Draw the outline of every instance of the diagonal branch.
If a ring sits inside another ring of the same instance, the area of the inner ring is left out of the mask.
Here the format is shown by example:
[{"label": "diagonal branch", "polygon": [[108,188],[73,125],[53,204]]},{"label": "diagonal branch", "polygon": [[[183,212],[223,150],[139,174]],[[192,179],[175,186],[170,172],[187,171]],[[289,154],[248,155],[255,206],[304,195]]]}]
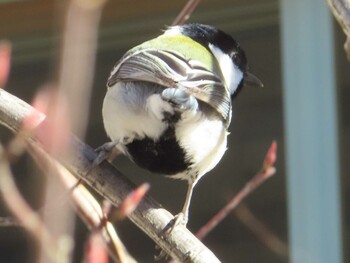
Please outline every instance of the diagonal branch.
[{"label": "diagonal branch", "polygon": [[259,186],[268,179],[275,174],[276,168],[273,166],[276,160],[277,143],[274,140],[271,145],[266,154],[261,171],[259,172],[249,181],[246,184],[221,210],[206,224],[196,233],[197,238],[201,240],[211,231],[234,209],[247,197]]},{"label": "diagonal branch", "polygon": [[[220,262],[211,251],[206,248],[193,234],[184,227],[180,226],[175,228],[173,232],[165,239],[161,238],[162,231],[174,217],[158,203],[148,195],[141,202],[135,211],[129,217],[132,221],[160,246],[159,247],[172,257],[181,262],[212,262],[210,263]],[[103,162],[100,166],[87,173],[93,161],[96,157],[94,150],[72,135],[70,141],[71,152],[70,156],[62,156],[57,160],[62,164],[76,177],[83,180],[106,199],[117,207],[135,187],[128,179],[107,162]],[[0,90],[0,123],[15,132],[19,131],[24,120],[30,116],[36,115],[36,119],[42,119],[43,115],[26,103],[18,98],[1,89]],[[35,136],[26,138],[28,143],[40,146],[41,144]]]},{"label": "diagonal branch", "polygon": [[66,254],[64,255],[60,253],[58,243],[56,239],[54,239],[46,227],[37,213],[33,210],[31,208],[20,193],[15,183],[15,181],[12,175],[6,152],[2,145],[0,143],[0,193],[6,205],[17,220],[38,242],[42,240],[45,242],[43,248],[46,256],[51,260],[55,259],[58,253],[59,255],[66,259]]},{"label": "diagonal branch", "polygon": [[200,2],[202,0],[189,0],[181,11],[175,19],[172,24],[173,26],[178,25],[180,25],[186,22],[190,17],[193,12]]},{"label": "diagonal branch", "polygon": [[263,223],[258,219],[246,205],[242,204],[234,210],[234,214],[255,236],[263,244],[272,251],[279,255],[283,259],[288,259],[288,246],[277,236]]},{"label": "diagonal branch", "polygon": [[111,222],[107,220],[101,207],[95,198],[91,194],[86,187],[81,184],[77,186],[77,179],[51,157],[42,149],[33,144],[28,144],[28,150],[45,174],[52,173],[63,182],[67,189],[72,189],[69,196],[77,214],[85,223],[88,228],[96,234],[99,233],[102,240],[107,247],[109,254],[114,261],[120,263],[126,262],[131,263],[137,263],[129,254],[118,236],[116,231]]}]

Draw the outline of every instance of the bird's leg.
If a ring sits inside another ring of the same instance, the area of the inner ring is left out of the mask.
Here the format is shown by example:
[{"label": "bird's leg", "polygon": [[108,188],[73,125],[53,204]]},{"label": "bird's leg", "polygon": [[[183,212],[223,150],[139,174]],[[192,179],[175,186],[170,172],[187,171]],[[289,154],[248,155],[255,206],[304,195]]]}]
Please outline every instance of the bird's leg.
[{"label": "bird's leg", "polygon": [[113,141],[105,143],[97,148],[96,147],[95,151],[97,154],[97,156],[93,161],[86,174],[90,173],[95,167],[99,165],[105,160],[113,160],[115,156],[119,153],[115,147],[119,144],[120,141],[118,139],[117,141]]},{"label": "bird's leg", "polygon": [[172,228],[173,228],[177,225],[182,224],[180,225],[186,226],[188,221],[189,211],[190,204],[192,196],[194,185],[195,187],[195,182],[192,182],[188,184],[188,187],[185,202],[183,208],[181,212],[175,216],[175,220],[174,224]]},{"label": "bird's leg", "polygon": [[115,156],[119,153],[115,147],[121,142],[118,140],[114,141],[113,141],[105,143],[99,147],[95,149],[98,155],[94,160],[92,166],[94,166],[94,167],[100,164],[105,160],[113,160]]},{"label": "bird's leg", "polygon": [[164,236],[166,236],[170,234],[174,229],[176,226],[181,225],[182,225],[186,227],[188,221],[189,209],[190,204],[194,186],[196,185],[196,181],[192,182],[189,182],[187,192],[185,202],[182,211],[174,217],[174,218],[170,223],[164,230]]},{"label": "bird's leg", "polygon": [[[167,227],[162,231],[161,236],[162,238],[166,237],[171,234],[171,233],[175,228],[176,226],[181,225],[185,226],[186,227],[188,221],[189,209],[190,204],[193,191],[197,181],[196,180],[192,182],[189,182],[185,201],[182,211],[178,214],[177,214]],[[163,258],[167,258],[167,254],[162,249],[159,254],[155,256],[155,260],[159,260]],[[160,248],[156,246],[156,250]]]}]

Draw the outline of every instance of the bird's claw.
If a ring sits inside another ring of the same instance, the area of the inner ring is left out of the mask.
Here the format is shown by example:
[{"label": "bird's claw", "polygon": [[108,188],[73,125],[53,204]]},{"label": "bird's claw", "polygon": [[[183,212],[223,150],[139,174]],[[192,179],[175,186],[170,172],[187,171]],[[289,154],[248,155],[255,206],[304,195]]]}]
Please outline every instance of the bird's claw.
[{"label": "bird's claw", "polygon": [[188,220],[188,218],[183,214],[185,213],[181,212],[177,214],[172,221],[174,221],[171,227],[170,231],[174,231],[172,230],[177,226],[181,225],[185,227],[186,227]]},{"label": "bird's claw", "polygon": [[184,213],[181,212],[175,216],[174,217],[167,225],[162,231],[161,233],[161,237],[164,238],[168,237],[177,226],[181,226],[186,227],[188,219],[187,218],[184,214]]},{"label": "bird's claw", "polygon": [[162,91],[161,95],[162,99],[169,102],[173,104],[180,110],[196,110],[198,107],[198,103],[195,97],[187,93],[185,89],[179,88],[168,88]]},{"label": "bird's claw", "polygon": [[[160,237],[163,239],[168,237],[177,226],[182,226],[186,227],[188,219],[187,218],[184,214],[184,213],[181,212],[175,216],[174,217],[161,232]],[[163,250],[161,250],[159,254],[154,256],[155,260],[159,261],[160,260],[164,258],[165,259],[169,258],[168,257],[167,253]],[[156,249],[160,249],[157,245],[156,248]]]},{"label": "bird's claw", "polygon": [[[159,254],[158,255],[154,255],[154,259],[157,261],[162,260],[160,259],[164,259],[167,260],[169,256],[168,255],[164,250],[160,250]],[[156,249],[160,249],[157,245],[156,248]]]},{"label": "bird's claw", "polygon": [[113,151],[115,147],[119,144],[119,141],[113,141],[105,143],[94,150],[97,154],[97,157],[94,159],[87,173],[87,174],[92,170],[99,165],[105,160],[109,159],[112,155],[113,157]]}]

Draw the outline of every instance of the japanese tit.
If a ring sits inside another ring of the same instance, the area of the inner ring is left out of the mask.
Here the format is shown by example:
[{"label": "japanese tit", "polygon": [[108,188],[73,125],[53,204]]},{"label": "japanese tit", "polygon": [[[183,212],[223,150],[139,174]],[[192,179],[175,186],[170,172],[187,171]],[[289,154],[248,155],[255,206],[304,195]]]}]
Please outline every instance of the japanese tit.
[{"label": "japanese tit", "polygon": [[152,172],[164,174],[172,178],[186,180],[188,184],[188,190],[182,212],[177,215],[175,224],[181,223],[186,225],[188,218],[188,212],[193,188],[201,177],[215,167],[222,157],[226,149],[227,143],[228,127],[231,121],[232,101],[244,86],[262,86],[262,82],[249,72],[245,53],[237,42],[233,38],[217,28],[201,24],[186,24],[168,28],[163,34],[156,38],[143,43],[129,50],[120,60],[111,71],[107,84],[108,89],[103,104],[103,119],[105,130],[111,141],[105,148],[115,147],[138,165]]}]

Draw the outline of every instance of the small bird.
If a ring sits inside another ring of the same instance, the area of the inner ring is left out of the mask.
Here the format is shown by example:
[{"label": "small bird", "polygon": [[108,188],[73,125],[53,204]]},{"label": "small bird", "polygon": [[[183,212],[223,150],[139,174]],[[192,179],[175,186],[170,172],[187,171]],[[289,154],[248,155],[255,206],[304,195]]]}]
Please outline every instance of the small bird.
[{"label": "small bird", "polygon": [[193,189],[200,178],[215,167],[222,157],[227,147],[227,137],[232,111],[232,101],[244,86],[263,86],[260,80],[248,71],[246,55],[240,46],[231,36],[212,26],[200,24],[186,24],[167,28],[162,35],[139,45],[128,51],[113,68],[107,82],[107,91],[103,104],[103,121],[106,132],[111,141],[102,146],[104,152],[109,152],[115,147],[139,166],[152,172],[166,175],[172,178],[186,180],[189,186],[182,211],[175,217],[174,226],[178,224],[187,225],[189,209]]}]

